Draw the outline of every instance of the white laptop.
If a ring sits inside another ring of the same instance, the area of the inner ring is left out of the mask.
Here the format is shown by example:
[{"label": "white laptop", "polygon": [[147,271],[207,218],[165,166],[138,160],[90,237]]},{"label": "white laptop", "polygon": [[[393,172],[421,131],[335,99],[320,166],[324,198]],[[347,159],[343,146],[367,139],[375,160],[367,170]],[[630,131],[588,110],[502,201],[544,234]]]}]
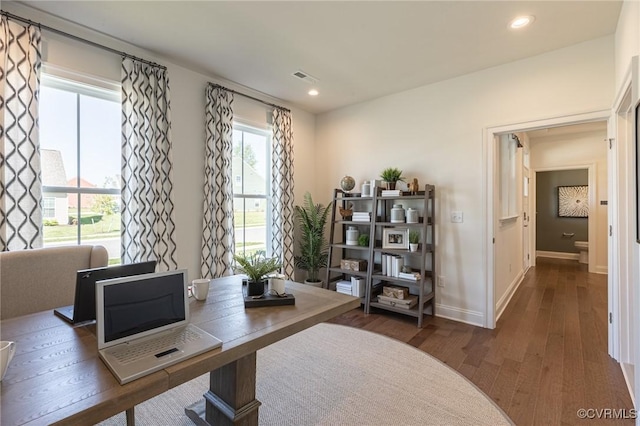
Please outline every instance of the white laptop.
[{"label": "white laptop", "polygon": [[96,323],[99,355],[118,380],[123,384],[222,345],[220,340],[189,322],[189,305],[187,293],[187,270],[179,270],[97,281],[96,286]]}]

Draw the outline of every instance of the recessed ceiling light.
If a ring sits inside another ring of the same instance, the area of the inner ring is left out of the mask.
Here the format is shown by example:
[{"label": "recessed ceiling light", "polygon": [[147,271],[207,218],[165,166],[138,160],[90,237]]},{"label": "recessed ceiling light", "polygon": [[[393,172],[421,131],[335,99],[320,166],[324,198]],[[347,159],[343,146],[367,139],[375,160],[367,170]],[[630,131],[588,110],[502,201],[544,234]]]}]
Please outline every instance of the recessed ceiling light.
[{"label": "recessed ceiling light", "polygon": [[530,15],[528,16],[521,16],[514,19],[510,22],[509,27],[513,29],[517,29],[525,27],[529,25],[535,21],[535,17]]},{"label": "recessed ceiling light", "polygon": [[308,94],[311,96],[317,96],[319,94],[318,90],[314,89],[312,89],[308,91]]}]

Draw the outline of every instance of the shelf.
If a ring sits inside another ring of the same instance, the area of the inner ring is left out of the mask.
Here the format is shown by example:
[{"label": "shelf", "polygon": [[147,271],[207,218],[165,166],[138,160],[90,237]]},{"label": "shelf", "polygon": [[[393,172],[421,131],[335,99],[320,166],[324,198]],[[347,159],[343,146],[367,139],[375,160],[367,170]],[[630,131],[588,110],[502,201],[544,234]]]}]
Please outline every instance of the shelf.
[{"label": "shelf", "polygon": [[328,270],[332,272],[335,272],[350,275],[362,277],[366,278],[368,274],[367,271],[357,271],[342,269],[338,266],[333,266],[335,267],[329,267]]},{"label": "shelf", "polygon": [[[415,256],[423,254],[420,247],[416,252],[412,252],[407,249],[386,249],[379,247],[375,247],[373,252],[380,253],[385,253],[401,255],[410,255]],[[429,253],[432,251],[432,245],[427,243],[426,248],[426,252]]]},{"label": "shelf", "polygon": [[370,221],[363,221],[343,220],[335,220],[334,222],[335,224],[354,225],[363,225],[370,226],[372,222]]},{"label": "shelf", "polygon": [[418,287],[422,283],[423,285],[429,283],[431,276],[427,276],[422,280],[418,281],[405,279],[397,277],[390,276],[378,274],[373,274],[371,279],[376,279],[399,284],[408,285],[412,285]]},{"label": "shelf", "polygon": [[356,250],[367,251],[369,250],[369,246],[368,246],[348,245],[343,243],[332,243],[331,245],[336,248],[351,249]]}]

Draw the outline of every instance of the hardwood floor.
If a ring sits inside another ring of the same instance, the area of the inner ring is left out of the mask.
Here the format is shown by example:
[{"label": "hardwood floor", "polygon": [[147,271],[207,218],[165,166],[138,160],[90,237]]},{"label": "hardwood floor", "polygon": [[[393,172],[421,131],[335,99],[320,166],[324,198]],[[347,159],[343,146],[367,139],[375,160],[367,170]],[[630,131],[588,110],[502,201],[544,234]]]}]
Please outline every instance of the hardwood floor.
[{"label": "hardwood floor", "polygon": [[[335,318],[331,322],[373,331],[405,342],[439,359],[455,369],[472,381],[501,407],[517,425],[634,424],[629,417],[633,406],[620,367],[607,353],[607,275],[587,273],[587,268],[576,261],[538,258],[536,268],[531,268],[494,329],[490,330],[436,317],[426,317],[422,329],[418,329],[415,318],[372,309],[372,314],[366,315],[359,308]],[[607,419],[581,420],[576,413],[581,409],[625,409],[616,415],[610,413]]]}]

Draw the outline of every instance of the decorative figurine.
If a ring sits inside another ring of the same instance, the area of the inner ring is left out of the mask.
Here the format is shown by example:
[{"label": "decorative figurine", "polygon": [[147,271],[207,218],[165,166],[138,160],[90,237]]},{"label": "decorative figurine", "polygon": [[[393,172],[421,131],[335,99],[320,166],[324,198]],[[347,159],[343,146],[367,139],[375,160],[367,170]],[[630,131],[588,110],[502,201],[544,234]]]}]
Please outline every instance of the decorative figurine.
[{"label": "decorative figurine", "polygon": [[353,203],[350,203],[348,207],[348,209],[342,208],[344,207],[339,206],[339,212],[343,219],[350,217],[353,215]]},{"label": "decorative figurine", "polygon": [[419,190],[418,178],[413,178],[412,183],[411,181],[408,185],[408,189],[414,196]]}]

